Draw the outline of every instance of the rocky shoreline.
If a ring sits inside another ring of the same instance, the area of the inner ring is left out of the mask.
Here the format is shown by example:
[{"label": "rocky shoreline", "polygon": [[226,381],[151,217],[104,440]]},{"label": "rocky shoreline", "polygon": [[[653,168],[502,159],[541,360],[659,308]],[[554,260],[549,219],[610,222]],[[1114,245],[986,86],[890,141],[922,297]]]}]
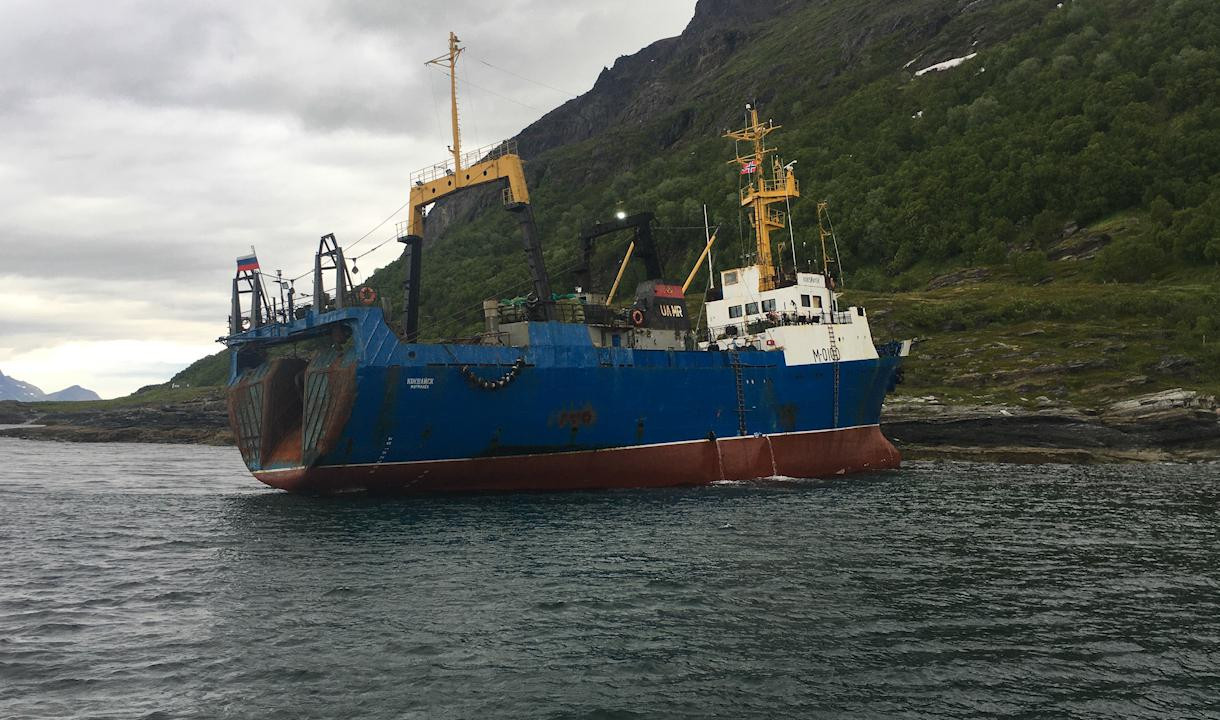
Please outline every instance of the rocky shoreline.
[{"label": "rocky shoreline", "polygon": [[78,408],[46,410],[37,403],[0,402],[0,424],[13,426],[0,429],[0,436],[40,440],[79,442],[118,442],[202,444],[223,446],[233,444],[223,392],[219,388],[216,393],[184,402],[113,406],[82,403]]},{"label": "rocky shoreline", "polygon": [[[967,405],[947,404],[934,397],[892,397],[883,410],[883,429],[908,459],[1028,463],[1203,462],[1220,461],[1220,410],[1215,397],[1180,389],[1137,397],[1091,411],[1045,401],[1045,406],[1034,409],[998,404]],[[185,402],[109,407],[84,404],[79,408],[46,410],[35,403],[0,402],[0,423],[16,427],[0,428],[0,436],[75,442],[128,442],[233,445],[223,394],[219,392]]]},{"label": "rocky shoreline", "polygon": [[1135,397],[1091,411],[1044,401],[1046,406],[1034,409],[1003,405],[948,405],[933,397],[902,397],[890,399],[883,412],[883,429],[907,458],[1035,463],[1052,462],[1080,464],[1123,462],[1195,462],[1220,460],[1220,410],[1215,397],[1187,390],[1178,389]]}]

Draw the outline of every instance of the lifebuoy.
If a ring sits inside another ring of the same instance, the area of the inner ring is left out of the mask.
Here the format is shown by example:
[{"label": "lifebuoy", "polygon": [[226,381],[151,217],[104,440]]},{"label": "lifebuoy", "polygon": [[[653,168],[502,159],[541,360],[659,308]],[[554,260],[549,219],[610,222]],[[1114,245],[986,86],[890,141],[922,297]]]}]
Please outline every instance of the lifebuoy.
[{"label": "lifebuoy", "polygon": [[377,294],[375,290],[368,286],[363,286],[358,290],[357,295],[358,300],[364,305],[368,306],[376,302]]},{"label": "lifebuoy", "polygon": [[640,327],[644,325],[645,320],[645,316],[642,310],[637,308],[632,310],[631,315],[631,322],[636,327]]}]

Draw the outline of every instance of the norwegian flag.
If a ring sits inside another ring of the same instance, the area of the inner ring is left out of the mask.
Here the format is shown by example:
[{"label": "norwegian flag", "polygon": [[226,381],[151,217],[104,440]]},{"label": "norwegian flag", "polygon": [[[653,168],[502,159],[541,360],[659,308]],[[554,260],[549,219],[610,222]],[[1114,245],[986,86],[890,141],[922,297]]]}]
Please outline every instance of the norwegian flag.
[{"label": "norwegian flag", "polygon": [[741,170],[741,174],[744,175],[752,174],[756,171],[757,167],[756,163],[753,159],[747,162],[742,164]]}]

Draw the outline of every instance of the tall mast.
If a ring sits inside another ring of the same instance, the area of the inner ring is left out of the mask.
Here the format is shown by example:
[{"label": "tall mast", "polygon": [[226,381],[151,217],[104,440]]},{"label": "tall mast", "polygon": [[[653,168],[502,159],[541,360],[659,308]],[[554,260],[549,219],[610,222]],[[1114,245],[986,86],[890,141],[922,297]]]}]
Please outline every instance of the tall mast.
[{"label": "tall mast", "polygon": [[828,203],[824,202],[818,202],[817,207],[817,216],[820,244],[821,242],[822,266],[822,274],[829,278],[830,276],[830,265],[832,261],[829,257],[827,243],[827,239],[831,237],[831,232],[827,227],[826,220],[828,220]]},{"label": "tall mast", "polygon": [[765,137],[780,127],[771,121],[759,122],[757,108],[747,104],[751,125],[743,129],[727,133],[725,137],[750,144],[752,151],[749,155],[739,155],[729,164],[740,164],[743,174],[750,176],[750,181],[740,192],[741,207],[751,207],[751,224],[755,231],[757,248],[756,265],[759,269],[759,291],[774,289],[779,282],[772,255],[770,235],[772,230],[786,228],[786,215],[770,206],[777,203],[786,203],[790,198],[799,197],[799,188],[790,166],[782,166],[777,157],[771,157],[770,173],[767,172],[767,160],[777,149],[765,147]]},{"label": "tall mast", "polygon": [[456,66],[457,60],[463,49],[458,44],[459,40],[454,32],[449,32],[449,51],[447,55],[443,55],[427,62],[426,64],[434,64],[446,68],[450,74],[451,96],[451,116],[453,141],[450,149],[454,159],[454,173],[462,171],[461,160],[461,149],[456,87]]},{"label": "tall mast", "polygon": [[418,335],[418,313],[419,259],[423,243],[426,209],[434,203],[470,187],[491,184],[500,185],[504,206],[516,215],[521,227],[524,247],[535,293],[541,304],[540,316],[544,319],[554,319],[552,295],[535,223],[522,160],[518,154],[515,140],[509,140],[469,152],[472,165],[464,166],[461,148],[456,89],[456,63],[463,49],[455,33],[450,32],[448,53],[427,62],[448,70],[450,76],[453,143],[451,147],[452,161],[433,165],[411,174],[410,215],[405,227],[400,229],[399,240],[405,244],[404,253],[407,269],[404,285],[404,335],[410,340]]},{"label": "tall mast", "polygon": [[516,141],[510,140],[471,152],[472,165],[466,167],[463,161],[456,90],[456,63],[463,50],[455,33],[449,32],[449,52],[427,62],[426,65],[436,65],[447,70],[450,76],[453,143],[449,148],[453,161],[433,165],[411,174],[410,206],[411,210],[405,237],[423,237],[425,210],[431,204],[465,188],[488,183],[507,184],[502,195],[506,208],[513,210],[522,210],[530,204],[530,197],[521,158],[517,154]]}]

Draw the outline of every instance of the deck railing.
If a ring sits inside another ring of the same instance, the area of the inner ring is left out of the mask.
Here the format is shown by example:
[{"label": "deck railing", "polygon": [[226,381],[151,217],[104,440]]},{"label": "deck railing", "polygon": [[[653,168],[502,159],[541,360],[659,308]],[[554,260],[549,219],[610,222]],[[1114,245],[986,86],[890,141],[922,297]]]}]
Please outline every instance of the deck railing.
[{"label": "deck railing", "polygon": [[[517,142],[513,140],[507,140],[466,152],[461,154],[461,161],[463,168],[470,167],[478,163],[499,158],[504,156],[517,154]],[[414,185],[424,184],[455,173],[454,163],[452,159],[432,165],[411,173],[410,182]]]},{"label": "deck railing", "polygon": [[[609,307],[597,304],[586,304],[574,301],[552,301],[552,317],[559,322],[579,324],[588,324],[617,327],[630,327],[629,310]],[[541,303],[524,301],[514,304],[502,304],[499,311],[501,324],[520,322],[531,320],[541,320],[545,314]]]},{"label": "deck railing", "polygon": [[854,315],[851,311],[841,311],[816,314],[780,313],[770,313],[762,317],[744,320],[708,329],[706,339],[711,342],[760,334],[771,328],[796,325],[828,324],[852,324]]},{"label": "deck railing", "polygon": [[[784,176],[779,178],[762,180],[762,192],[767,193],[782,192],[786,190],[787,186],[787,181]],[[740,193],[740,197],[743,204],[750,201],[759,190],[757,181],[752,183],[741,188]],[[793,180],[794,194],[799,194],[799,181]]]}]

